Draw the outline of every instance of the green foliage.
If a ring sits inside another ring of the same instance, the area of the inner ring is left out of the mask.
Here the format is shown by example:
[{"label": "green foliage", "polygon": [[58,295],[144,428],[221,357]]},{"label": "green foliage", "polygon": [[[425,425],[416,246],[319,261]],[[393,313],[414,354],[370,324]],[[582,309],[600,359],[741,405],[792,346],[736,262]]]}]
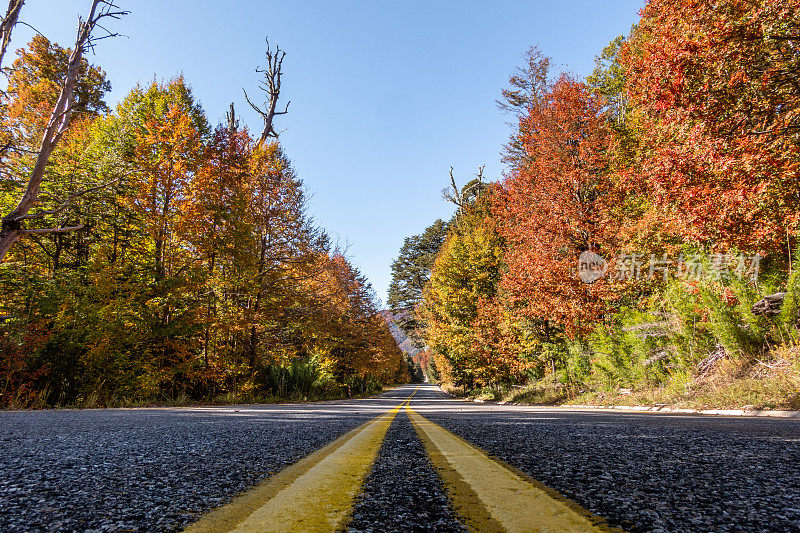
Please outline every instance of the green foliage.
[{"label": "green foliage", "polygon": [[423,372],[421,366],[413,360],[412,356],[406,353],[405,352],[403,358],[407,368],[410,378],[410,383],[423,383]]},{"label": "green foliage", "polygon": [[786,293],[778,320],[782,330],[786,332],[788,338],[794,343],[800,342],[800,247],[798,247],[794,256],[795,257],[790,274],[786,282],[785,294]]},{"label": "green foliage", "polygon": [[557,350],[557,354],[562,355],[562,362],[563,370],[562,374],[564,382],[574,387],[584,383],[590,375],[591,371],[591,354],[583,342],[574,340],[568,342],[564,342],[554,345],[553,349]]},{"label": "green foliage", "polygon": [[[761,348],[762,338],[762,333],[756,322],[748,319],[752,315],[750,308],[755,301],[745,287],[731,284],[721,290],[706,286],[701,287],[702,302],[708,311],[710,333],[725,350],[727,356],[745,359],[757,354]],[[720,292],[730,292],[728,299],[722,296]],[[743,300],[746,305],[739,305]],[[740,288],[745,290],[734,290]]]},{"label": "green foliage", "polygon": [[256,392],[266,393],[279,397],[288,397],[293,394],[303,397],[310,396],[315,386],[319,383],[323,373],[322,369],[317,361],[312,359],[306,361],[295,359],[287,366],[276,364],[267,364],[257,369],[255,378]]},{"label": "green foliage", "polygon": [[421,347],[422,343],[418,331],[422,326],[415,311],[422,299],[425,287],[429,280],[434,263],[447,235],[449,225],[441,220],[437,220],[427,227],[423,233],[406,238],[397,258],[391,264],[391,281],[389,286],[387,303],[395,315],[395,321],[417,347]]},{"label": "green foliage", "polygon": [[595,61],[596,65],[592,73],[587,77],[586,81],[587,85],[604,97],[609,102],[617,102],[620,104],[619,100],[624,97],[626,78],[626,70],[619,60],[618,54],[625,40],[624,36],[620,35],[610,42],[602,51]]},{"label": "green foliage", "polygon": [[[752,281],[733,276],[704,276],[689,281],[670,281],[662,291],[652,297],[643,310],[624,308],[608,322],[598,327],[589,338],[593,357],[590,371],[586,377],[609,390],[620,388],[651,388],[664,385],[673,380],[696,373],[700,362],[711,354],[718,354],[734,363],[752,360],[780,342],[780,335],[769,318],[754,316],[751,306],[771,288],[763,284],[759,289]],[[710,257],[706,254],[704,272],[710,272]]]},{"label": "green foliage", "polygon": [[591,362],[591,374],[609,388],[644,386],[653,386],[662,382],[666,376],[667,366],[673,358],[672,347],[669,341],[669,333],[662,317],[652,312],[642,312],[630,309],[624,309],[608,324],[597,328],[590,337],[589,344],[594,358]]}]

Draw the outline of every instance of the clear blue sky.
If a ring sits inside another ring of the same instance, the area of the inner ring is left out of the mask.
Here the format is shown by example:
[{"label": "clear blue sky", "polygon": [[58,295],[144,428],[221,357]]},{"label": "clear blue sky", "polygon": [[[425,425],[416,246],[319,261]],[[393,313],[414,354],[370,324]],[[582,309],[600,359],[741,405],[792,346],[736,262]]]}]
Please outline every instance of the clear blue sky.
[{"label": "clear blue sky", "polygon": [[[113,86],[108,102],[116,105],[137,82],[169,78],[182,72],[213,123],[222,120],[231,100],[251,130],[260,131],[258,117],[245,105],[241,88],[255,94],[258,77],[252,69],[262,63],[265,35],[285,49],[283,98],[291,100],[290,113],[278,120],[281,141],[312,195],[311,211],[322,226],[349,248],[349,256],[370,280],[383,301],[389,284],[391,263],[406,236],[420,232],[436,218],[448,218],[453,210],[440,199],[451,164],[462,184],[483,163],[488,177],[495,179],[501,176],[500,150],[510,131],[494,101],[525,50],[535,43],[563,69],[582,76],[592,71],[595,55],[616,35],[628,33],[644,0],[458,1],[116,0],[132,14],[108,25],[127,36],[101,42],[91,60],[105,69]],[[88,11],[90,0],[27,0],[21,18],[51,39],[68,46],[73,42],[77,15]],[[11,48],[19,48],[32,37],[32,31],[19,25]]]}]

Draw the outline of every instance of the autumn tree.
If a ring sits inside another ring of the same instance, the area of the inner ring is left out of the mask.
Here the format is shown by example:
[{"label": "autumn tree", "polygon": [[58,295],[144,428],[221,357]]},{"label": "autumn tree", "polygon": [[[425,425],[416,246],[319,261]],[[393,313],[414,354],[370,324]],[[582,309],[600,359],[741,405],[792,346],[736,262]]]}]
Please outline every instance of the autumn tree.
[{"label": "autumn tree", "polygon": [[532,319],[547,320],[573,333],[586,332],[606,310],[604,301],[609,291],[605,280],[584,284],[576,274],[578,257],[583,251],[594,250],[606,253],[614,247],[614,221],[608,218],[609,189],[611,185],[607,179],[609,135],[600,112],[602,103],[580,82],[563,74],[520,121],[520,148],[523,159],[504,182],[494,201],[494,212],[498,222],[498,230],[509,246],[505,258],[508,269],[503,278],[503,286],[512,300]]},{"label": "autumn tree", "polygon": [[249,175],[250,204],[248,208],[252,229],[253,243],[249,263],[252,274],[248,282],[249,288],[247,320],[251,323],[248,350],[251,363],[255,364],[259,345],[264,339],[262,334],[269,331],[268,320],[275,310],[286,306],[284,299],[303,272],[314,259],[317,231],[306,216],[306,199],[302,184],[296,175],[282,149],[277,143],[269,143],[263,146],[257,145],[251,157]]},{"label": "autumn tree", "polygon": [[252,248],[250,212],[250,160],[252,140],[246,130],[240,127],[232,103],[227,124],[218,125],[203,150],[200,166],[187,184],[186,193],[176,220],[176,230],[190,247],[193,257],[203,265],[201,298],[205,300],[205,315],[203,327],[203,364],[208,367],[212,354],[216,355],[219,329],[227,329],[219,313],[220,307],[231,309],[231,298],[224,295],[238,293],[241,287],[242,272],[247,268],[249,253]]},{"label": "autumn tree", "polygon": [[[76,108],[76,90],[81,72],[89,74],[83,55],[100,38],[93,33],[103,19],[120,17],[127,12],[118,9],[112,0],[93,0],[88,17],[79,21],[75,45],[69,53],[58,93],[44,123],[35,111],[32,119],[23,120],[23,129],[35,129],[36,124],[44,124],[40,134],[36,136],[35,157],[31,166],[23,170],[24,174],[17,177],[24,185],[25,190],[14,208],[3,217],[0,232],[0,262],[5,257],[12,245],[28,232],[44,233],[69,231],[78,227],[60,227],[31,230],[24,227],[25,220],[40,218],[48,214],[45,209],[33,214],[29,213],[37,202],[49,159],[61,138],[66,132]],[[48,79],[42,78],[41,83],[31,84],[31,80],[27,79],[27,92],[16,87],[15,105],[18,101],[24,106],[29,103],[38,109],[42,101],[47,102],[47,95],[53,88]],[[46,75],[58,76],[58,67],[53,71],[41,71]],[[95,98],[104,91],[102,87],[92,93]],[[79,190],[64,201],[68,205],[74,194],[82,194]],[[23,84],[27,73],[23,72],[20,77]],[[91,79],[87,86],[93,86]],[[107,32],[107,36],[115,35]]]},{"label": "autumn tree", "polygon": [[503,266],[503,244],[489,211],[488,199],[486,198],[466,208],[457,223],[453,225],[435,263],[419,312],[425,325],[424,338],[432,350],[440,376],[445,382],[470,388],[483,383],[486,363],[483,359],[476,342],[476,322],[480,308],[496,296]]},{"label": "autumn tree", "polygon": [[[136,86],[112,112],[101,101],[109,86],[101,69],[74,62],[75,54],[39,37],[21,53],[2,114],[3,125],[15,133],[15,145],[2,153],[5,176],[20,176],[41,161],[42,152],[29,157],[21,147],[25,139],[48,135],[53,125],[47,110],[63,101],[58,89],[59,77],[69,78],[70,68],[83,69],[73,88],[71,128],[56,131],[58,146],[51,142],[37,201],[40,209],[25,218],[24,235],[12,252],[14,260],[0,265],[0,405],[88,405],[213,398],[255,399],[267,394],[294,398],[329,397],[374,391],[389,383],[409,380],[408,368],[378,308],[377,298],[364,276],[333,246],[308,213],[306,189],[277,138],[272,120],[286,111],[277,111],[283,51],[269,51],[265,77],[264,130],[257,140],[240,124],[232,105],[226,121],[212,131],[205,113],[182,77]],[[0,199],[11,206],[15,183],[3,184]],[[59,222],[58,232],[41,225]],[[67,61],[66,74],[59,61]]]},{"label": "autumn tree", "polygon": [[124,104],[125,113],[132,119],[129,132],[132,151],[128,162],[134,170],[130,178],[139,195],[133,199],[134,209],[140,214],[153,244],[152,258],[153,279],[157,282],[163,279],[172,269],[180,267],[180,255],[183,250],[175,235],[178,214],[186,201],[190,182],[195,176],[200,165],[203,151],[203,137],[208,133],[208,125],[202,112],[194,101],[190,91],[180,77],[166,85],[151,84],[146,90],[136,91]]},{"label": "autumn tree", "polygon": [[688,243],[724,251],[732,247],[753,252],[786,254],[787,238],[796,239],[800,222],[797,208],[800,185],[798,167],[800,85],[796,50],[800,33],[800,5],[796,0],[752,2],[733,0],[712,3],[690,0],[654,0],[645,5],[640,23],[622,51],[628,97],[641,113],[642,131],[646,132],[637,165],[630,170],[629,188],[647,188],[654,211],[664,212],[670,229]]},{"label": "autumn tree", "polygon": [[[5,108],[9,128],[14,131],[17,145],[31,149],[40,136],[47,123],[48,117],[56,102],[65,79],[71,50],[50,41],[44,36],[36,34],[27,47],[17,51],[17,59],[12,63],[6,95],[8,102]],[[82,57],[78,64],[71,112],[78,116],[92,115],[97,116],[109,110],[103,99],[105,95],[112,87],[101,67],[89,65],[88,61]]]}]

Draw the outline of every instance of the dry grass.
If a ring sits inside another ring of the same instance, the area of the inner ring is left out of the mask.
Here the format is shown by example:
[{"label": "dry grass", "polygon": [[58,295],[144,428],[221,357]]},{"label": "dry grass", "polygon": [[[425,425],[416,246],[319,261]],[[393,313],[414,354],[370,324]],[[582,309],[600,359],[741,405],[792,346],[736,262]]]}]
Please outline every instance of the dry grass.
[{"label": "dry grass", "polygon": [[776,348],[767,358],[744,362],[727,359],[721,361],[707,373],[691,377],[677,377],[660,388],[628,391],[624,390],[615,392],[591,391],[570,398],[568,403],[598,405],[626,405],[665,406],[698,409],[777,409],[800,410],[800,346]]},{"label": "dry grass", "polygon": [[503,400],[508,403],[521,403],[537,405],[554,405],[566,402],[572,396],[567,388],[556,384],[545,384],[537,383],[520,389],[513,389],[506,394]]},{"label": "dry grass", "polygon": [[503,394],[503,401],[538,405],[577,404],[605,406],[615,405],[638,406],[663,406],[694,409],[753,409],[800,410],[800,346],[782,346],[772,351],[768,356],[745,361],[730,359],[722,359],[704,373],[690,376],[677,375],[659,388],[606,390],[589,387],[584,390],[576,390],[559,383],[551,376],[524,387],[510,389]]},{"label": "dry grass", "polygon": [[443,390],[449,394],[458,397],[464,397],[467,395],[465,389],[462,387],[458,387],[445,383],[439,384]]}]

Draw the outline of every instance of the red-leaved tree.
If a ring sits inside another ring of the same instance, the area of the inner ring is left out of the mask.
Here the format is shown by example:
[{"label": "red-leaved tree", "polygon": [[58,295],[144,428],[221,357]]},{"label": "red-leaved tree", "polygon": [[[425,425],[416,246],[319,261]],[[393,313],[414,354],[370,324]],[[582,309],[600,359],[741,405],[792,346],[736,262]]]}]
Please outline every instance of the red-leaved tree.
[{"label": "red-leaved tree", "polygon": [[581,252],[592,249],[603,253],[614,245],[615,225],[607,218],[609,193],[613,185],[606,178],[610,137],[602,116],[602,102],[583,84],[563,74],[538,100],[529,104],[527,113],[520,118],[520,148],[524,154],[523,161],[506,179],[493,205],[500,233],[507,242],[506,262],[508,269],[501,282],[515,305],[519,306],[529,318],[544,320],[563,327],[570,334],[588,331],[593,321],[602,316],[607,308],[604,302],[609,292],[606,279],[587,285],[577,277],[578,256]]},{"label": "red-leaved tree", "polygon": [[650,0],[643,10],[641,22],[622,52],[621,60],[626,70],[628,97],[641,116],[642,143],[639,162],[627,173],[629,189],[646,190],[654,210],[666,215],[667,222],[682,240],[721,250],[733,247],[754,252],[786,251],[787,238],[796,237],[800,228],[800,57],[800,2],[796,0],[723,0],[715,3],[698,0]]}]

